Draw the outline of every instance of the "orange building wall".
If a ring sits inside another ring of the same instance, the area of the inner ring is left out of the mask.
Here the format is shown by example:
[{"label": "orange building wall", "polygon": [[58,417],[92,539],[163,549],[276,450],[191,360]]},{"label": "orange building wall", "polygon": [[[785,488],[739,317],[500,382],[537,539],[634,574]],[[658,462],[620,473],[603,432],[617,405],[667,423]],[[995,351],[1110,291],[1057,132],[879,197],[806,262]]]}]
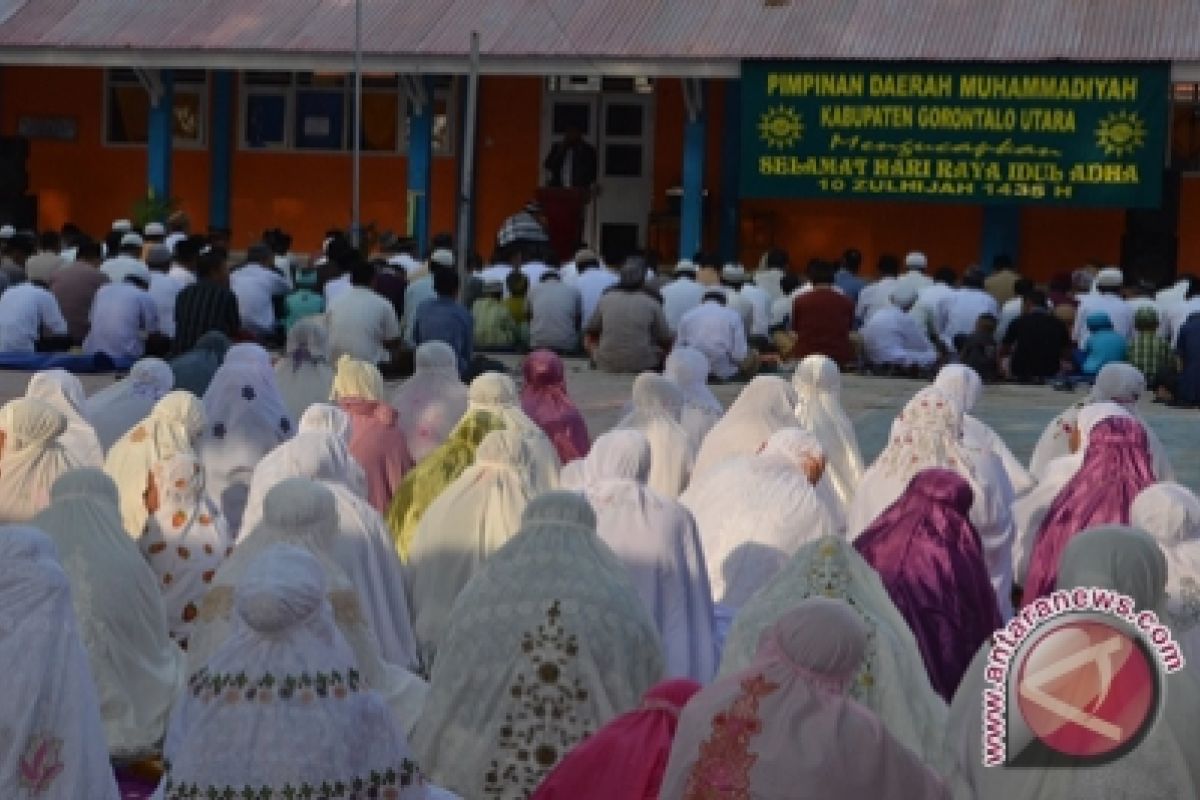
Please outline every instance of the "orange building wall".
[{"label": "orange building wall", "polygon": [[1178,269],[1180,273],[1200,274],[1200,220],[1200,176],[1185,176],[1181,181],[1181,190],[1179,214],[1180,223],[1178,233]]},{"label": "orange building wall", "polygon": [[487,259],[493,248],[496,233],[504,219],[520,210],[527,202],[535,197],[541,175],[540,113],[542,79],[535,77],[489,77],[480,79],[477,124],[479,133],[475,177],[475,248]]},{"label": "orange building wall", "polygon": [[[56,227],[70,220],[93,232],[104,232],[114,217],[126,216],[145,191],[146,148],[103,146],[103,73],[100,69],[0,67],[0,132],[14,135],[20,116],[71,116],[78,122],[76,142],[33,141],[29,163],[30,191],[39,195],[41,227]],[[934,265],[947,263],[959,268],[978,259],[983,212],[979,206],[838,201],[743,201],[741,260],[752,265],[770,243],[787,248],[798,265],[815,256],[833,258],[849,245],[862,249],[868,273],[880,253],[924,249]],[[348,154],[272,153],[235,149],[233,158],[232,217],[236,246],[245,246],[263,229],[277,224],[295,233],[297,249],[315,250],[326,227],[347,224],[350,214],[350,158]],[[484,77],[480,87],[475,246],[487,256],[499,224],[534,195],[541,173],[540,124],[542,79],[535,77]],[[1017,258],[1028,275],[1041,279],[1091,260],[1117,261],[1124,224],[1122,211],[1031,207],[1021,213],[1021,246]],[[665,208],[665,190],[681,181],[684,112],[681,80],[657,80],[652,207]],[[368,155],[363,158],[363,218],[385,228],[402,229],[406,219],[406,158]],[[209,153],[176,148],[173,166],[173,192],[199,229],[208,224]],[[724,85],[712,80],[706,96],[709,127],[705,183],[710,195],[704,245],[712,249],[717,243]],[[434,157],[431,209],[431,231],[454,230],[459,153],[451,157]],[[1184,178],[1181,199],[1180,270],[1200,268],[1200,228],[1189,222],[1200,218],[1200,178]],[[678,229],[664,230],[660,249],[670,258],[676,257]]]}]

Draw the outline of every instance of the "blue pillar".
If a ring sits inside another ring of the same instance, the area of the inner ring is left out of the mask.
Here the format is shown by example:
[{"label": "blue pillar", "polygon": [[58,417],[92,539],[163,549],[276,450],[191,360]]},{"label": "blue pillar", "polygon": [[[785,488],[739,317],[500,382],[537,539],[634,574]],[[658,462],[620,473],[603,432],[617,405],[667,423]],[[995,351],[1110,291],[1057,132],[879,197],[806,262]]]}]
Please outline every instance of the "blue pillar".
[{"label": "blue pillar", "polygon": [[155,197],[164,200],[171,198],[171,177],[173,134],[173,75],[171,70],[160,70],[158,74],[161,90],[156,102],[152,96],[148,125],[148,184]]},{"label": "blue pillar", "polygon": [[720,256],[724,262],[737,261],[740,247],[740,182],[741,138],[740,79],[725,81],[723,129],[721,133],[721,165],[719,229]]},{"label": "blue pillar", "polygon": [[428,77],[417,77],[423,85],[425,102],[418,108],[414,103],[410,108],[407,166],[408,184],[408,200],[413,206],[410,210],[412,225],[410,233],[416,241],[419,252],[423,258],[427,252],[429,237],[429,210],[431,183],[433,119],[433,81]]},{"label": "blue pillar", "polygon": [[993,258],[998,255],[1007,255],[1017,262],[1020,240],[1020,208],[1015,205],[984,205],[979,266],[987,271],[991,270]]},{"label": "blue pillar", "polygon": [[[701,248],[703,239],[703,207],[704,169],[706,150],[706,129],[704,105],[704,85],[701,83],[693,101],[689,106],[684,128],[682,175],[682,189],[679,255],[681,259],[690,259]],[[689,91],[685,84],[685,94]]]},{"label": "blue pillar", "polygon": [[234,77],[231,71],[224,70],[212,72],[212,108],[211,115],[209,224],[216,227],[229,228],[231,223],[231,202]]}]

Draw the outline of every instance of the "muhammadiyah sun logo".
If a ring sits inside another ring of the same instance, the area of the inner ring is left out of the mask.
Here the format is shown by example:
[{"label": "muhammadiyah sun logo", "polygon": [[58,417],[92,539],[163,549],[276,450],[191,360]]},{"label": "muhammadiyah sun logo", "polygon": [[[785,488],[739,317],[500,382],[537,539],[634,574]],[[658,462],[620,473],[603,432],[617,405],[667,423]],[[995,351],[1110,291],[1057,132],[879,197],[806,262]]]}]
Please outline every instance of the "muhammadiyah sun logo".
[{"label": "muhammadiyah sun logo", "polygon": [[804,131],[804,124],[801,115],[792,108],[780,105],[768,109],[761,115],[758,127],[760,137],[770,148],[785,150],[790,148],[802,139]]},{"label": "muhammadiyah sun logo", "polygon": [[1108,156],[1120,157],[1131,154],[1145,143],[1147,132],[1145,123],[1136,112],[1120,111],[1110,114],[1101,120],[1096,130],[1097,146]]}]

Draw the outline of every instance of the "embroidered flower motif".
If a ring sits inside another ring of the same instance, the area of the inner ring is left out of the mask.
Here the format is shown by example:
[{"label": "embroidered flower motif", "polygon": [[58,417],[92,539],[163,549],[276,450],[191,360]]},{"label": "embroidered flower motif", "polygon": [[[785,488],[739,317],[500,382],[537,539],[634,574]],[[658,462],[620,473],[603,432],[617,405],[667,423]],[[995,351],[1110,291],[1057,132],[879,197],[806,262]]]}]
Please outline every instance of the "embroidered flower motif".
[{"label": "embroidered flower motif", "polygon": [[[202,513],[197,517],[201,525],[211,525],[212,519],[210,515]],[[213,552],[211,545],[205,545],[207,555]]]},{"label": "embroidered flower motif", "polygon": [[218,422],[213,427],[213,436],[218,439],[223,439],[225,436],[227,431],[224,423]]},{"label": "embroidered flower motif", "polygon": [[712,721],[712,731],[708,739],[701,743],[698,759],[692,770],[683,795],[684,800],[706,800],[719,798],[730,800],[750,800],[750,773],[759,756],[749,748],[750,739],[760,732],[762,726],[757,712],[761,701],[779,688],[777,684],[770,683],[762,674],[744,679],[741,685],[742,692],[727,711],[718,714]]},{"label": "embroidered flower motif", "polygon": [[130,436],[130,441],[134,443],[139,443],[145,440],[148,435],[146,428],[140,425],[134,429]]},{"label": "embroidered flower motif", "polygon": [[253,387],[249,385],[245,385],[241,391],[241,396],[248,401],[252,401],[256,398],[256,393]]},{"label": "embroidered flower motif", "polygon": [[187,522],[187,514],[182,510],[177,510],[172,516],[171,521],[172,527],[177,529],[182,527]]},{"label": "embroidered flower motif", "polygon": [[162,577],[162,581],[164,585],[170,585],[173,581],[173,576],[169,573],[165,573]]},{"label": "embroidered flower motif", "polygon": [[190,558],[190,551],[187,547],[181,546],[177,546],[177,554],[181,559],[186,560]]},{"label": "embroidered flower motif", "polygon": [[202,573],[202,581],[207,584],[211,583],[215,575],[215,570],[208,570]]},{"label": "embroidered flower motif", "polygon": [[184,608],[181,615],[182,618],[185,623],[190,623],[195,619],[198,613],[198,610],[194,602],[188,602]]},{"label": "embroidered flower motif", "polygon": [[166,542],[159,541],[149,545],[147,552],[151,555],[157,555],[167,548]]},{"label": "embroidered flower motif", "polygon": [[40,794],[47,791],[64,768],[60,756],[63,743],[61,739],[43,734],[38,734],[31,737],[22,756],[19,760],[20,782],[21,787],[29,790],[34,794]]}]

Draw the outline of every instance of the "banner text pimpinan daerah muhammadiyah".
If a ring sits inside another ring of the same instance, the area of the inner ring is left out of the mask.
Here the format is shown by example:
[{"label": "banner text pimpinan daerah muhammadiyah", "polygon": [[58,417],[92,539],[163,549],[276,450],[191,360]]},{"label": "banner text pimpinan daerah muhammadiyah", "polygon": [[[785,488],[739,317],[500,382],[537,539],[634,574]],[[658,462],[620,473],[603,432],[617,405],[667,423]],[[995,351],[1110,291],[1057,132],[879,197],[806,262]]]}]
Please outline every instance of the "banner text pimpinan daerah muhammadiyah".
[{"label": "banner text pimpinan daerah muhammadiyah", "polygon": [[847,197],[1140,207],[1159,204],[1164,159],[1168,77],[1165,65],[1017,65],[963,64],[914,67],[912,63],[745,62],[742,79],[742,195],[746,197]]}]

